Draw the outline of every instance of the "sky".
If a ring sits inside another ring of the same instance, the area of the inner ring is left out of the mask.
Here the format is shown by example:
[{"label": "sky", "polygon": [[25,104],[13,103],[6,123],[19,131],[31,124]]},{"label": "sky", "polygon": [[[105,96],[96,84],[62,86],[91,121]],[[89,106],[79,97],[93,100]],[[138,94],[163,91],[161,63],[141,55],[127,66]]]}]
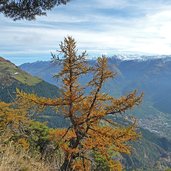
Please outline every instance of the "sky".
[{"label": "sky", "polygon": [[59,43],[67,36],[73,36],[77,42],[77,44],[79,51],[86,50],[91,58],[104,54],[108,56],[111,56],[115,54],[148,54],[171,55],[171,0],[71,0],[69,4],[56,7],[50,11],[47,12],[47,16],[42,16],[33,21],[19,20],[21,21],[13,21],[12,19],[4,17],[4,15],[0,13],[0,56],[2,56],[18,65],[27,62],[33,62],[39,60],[50,60],[51,56],[50,53],[60,48],[59,47]]}]

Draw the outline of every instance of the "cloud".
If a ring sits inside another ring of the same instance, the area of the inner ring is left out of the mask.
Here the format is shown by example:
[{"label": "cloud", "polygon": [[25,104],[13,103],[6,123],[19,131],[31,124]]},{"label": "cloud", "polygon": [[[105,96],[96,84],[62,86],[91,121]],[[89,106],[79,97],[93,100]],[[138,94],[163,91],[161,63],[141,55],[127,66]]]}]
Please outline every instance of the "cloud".
[{"label": "cloud", "polygon": [[[82,50],[87,50],[91,56],[94,55],[107,54],[111,55],[117,52],[124,52],[158,54],[171,54],[171,2],[168,0],[146,0],[142,1],[136,0],[110,0],[106,1],[102,0],[88,0],[90,1],[75,0],[65,6],[56,7],[55,9],[48,13],[48,16],[38,17],[36,21],[19,21],[15,22],[0,15],[0,23],[2,23],[0,30],[0,56],[4,55],[10,58],[13,56],[26,56],[30,57],[30,60],[34,60],[33,56],[48,56],[48,53],[58,48],[58,44],[62,41],[65,36],[72,35],[78,42],[78,47]],[[24,62],[22,58],[20,62]]]}]

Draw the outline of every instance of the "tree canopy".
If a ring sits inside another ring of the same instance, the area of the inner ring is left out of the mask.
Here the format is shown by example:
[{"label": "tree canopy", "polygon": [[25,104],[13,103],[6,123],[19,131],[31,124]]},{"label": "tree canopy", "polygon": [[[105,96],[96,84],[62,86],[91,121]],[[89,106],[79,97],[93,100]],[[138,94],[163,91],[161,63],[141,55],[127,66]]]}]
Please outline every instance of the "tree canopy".
[{"label": "tree canopy", "polygon": [[[77,170],[92,170],[93,166],[93,155],[96,154],[102,156],[107,163],[111,170],[122,170],[121,162],[117,158],[117,153],[124,153],[129,154],[131,149],[127,142],[135,140],[139,137],[136,128],[136,121],[131,121],[127,124],[117,123],[114,118],[122,114],[127,110],[137,105],[141,102],[142,96],[143,95],[137,96],[135,91],[125,96],[123,96],[117,99],[108,94],[102,93],[102,87],[107,80],[112,78],[116,75],[110,71],[107,62],[107,58],[103,56],[98,58],[95,66],[89,66],[86,61],[87,53],[78,54],[75,40],[71,37],[66,37],[60,45],[60,55],[52,57],[62,64],[62,69],[56,76],[62,79],[63,85],[62,96],[54,99],[38,97],[34,94],[28,94],[18,91],[18,101],[23,107],[30,108],[33,106],[41,107],[41,111],[44,107],[51,106],[54,111],[59,110],[64,117],[70,119],[70,126],[65,129],[57,129],[51,132],[51,140],[57,143],[59,148],[64,152],[64,159],[60,170],[64,171]],[[91,74],[91,79],[84,85],[79,83],[81,77],[87,74]],[[114,159],[111,153],[111,151],[115,153]],[[87,87],[91,92],[86,91]]]},{"label": "tree canopy", "polygon": [[58,6],[64,4],[64,5],[71,0],[0,0],[0,13],[2,13],[7,17],[9,17],[15,20],[25,19],[28,20],[33,20],[37,17],[36,16],[46,15],[46,11],[50,10],[56,6]]}]

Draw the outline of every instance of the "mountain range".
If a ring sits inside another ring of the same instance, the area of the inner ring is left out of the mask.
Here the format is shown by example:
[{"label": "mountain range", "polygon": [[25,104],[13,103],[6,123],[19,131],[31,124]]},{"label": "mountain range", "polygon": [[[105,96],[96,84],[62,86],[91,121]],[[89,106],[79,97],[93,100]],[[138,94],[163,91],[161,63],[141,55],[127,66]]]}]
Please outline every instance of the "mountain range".
[{"label": "mountain range", "polygon": [[[166,137],[171,137],[171,92],[171,59],[167,56],[157,57],[159,58],[152,57],[148,57],[140,59],[128,60],[124,60],[116,55],[108,59],[109,66],[112,71],[117,73],[116,78],[108,81],[104,87],[103,90],[111,94],[116,97],[124,95],[136,89],[138,93],[144,92],[144,96],[142,104],[132,111],[129,111],[129,113],[134,114],[139,120],[139,124],[143,127],[148,129],[153,132]],[[56,85],[60,87],[60,83],[52,76],[60,70],[60,65],[55,65],[49,61],[39,61],[32,63],[26,63],[20,66],[20,68],[35,76],[37,76],[50,83]],[[86,82],[88,76],[81,79],[82,83]],[[89,62],[92,66],[95,62],[95,60],[89,60]]]},{"label": "mountain range", "polygon": [[[37,63],[25,64],[19,67],[16,66],[12,63],[10,61],[8,61],[3,58],[2,57],[0,58],[0,100],[8,102],[14,100],[15,97],[15,89],[18,88],[24,91],[35,93],[40,96],[49,97],[52,98],[60,96],[60,91],[62,90],[59,88],[51,84],[49,84],[52,83],[59,86],[60,87],[60,82],[55,81],[57,80],[52,77],[52,76],[55,73],[61,68],[60,67],[53,64],[51,62],[36,62]],[[170,163],[171,163],[171,141],[169,139],[160,136],[155,133],[152,133],[149,131],[143,128],[139,128],[139,131],[141,132],[142,136],[137,142],[133,143],[133,151],[132,152],[132,156],[124,155],[122,157],[123,158],[123,163],[125,164],[126,167],[126,170],[147,170],[147,171],[162,171],[167,168],[166,168],[171,167]],[[110,93],[112,93],[112,95],[119,96],[126,93],[125,92],[127,92],[130,91],[132,88],[131,88],[132,84],[130,85],[128,83],[131,83],[131,79],[130,80],[127,80],[129,73],[126,72],[133,70],[135,67],[132,68],[131,66],[132,64],[127,61],[122,61],[115,58],[108,59],[110,67],[113,71],[117,71],[118,74],[118,77],[116,77],[116,79],[113,80],[109,80],[109,82],[105,85],[104,91],[110,91]],[[59,117],[58,115],[55,116],[55,114],[51,113],[50,111],[49,113],[48,112],[40,115],[40,116],[37,116],[38,120],[40,120],[40,121],[48,121],[50,126],[52,126],[52,127],[64,127],[69,123],[66,122],[63,117]],[[33,76],[32,75],[36,75],[46,80],[46,81],[43,81],[43,80],[37,77]],[[95,62],[94,60],[88,62],[90,62],[90,64],[94,64]],[[145,102],[142,106],[143,106],[141,110],[143,110],[143,107],[147,105]],[[142,91],[143,86],[142,87],[138,87],[139,88],[139,91]],[[81,80],[83,82],[86,81],[87,78],[85,78]],[[135,62],[135,66],[138,61],[134,61]],[[32,75],[29,74],[26,71],[30,72]],[[136,85],[133,85],[133,88],[136,87]],[[124,66],[123,65],[126,65],[127,66],[127,68]],[[137,68],[137,70],[140,69],[140,67]],[[130,73],[130,76],[128,77],[132,78]],[[145,97],[145,99],[148,99],[148,97]],[[123,83],[125,83],[125,85],[122,85]],[[152,116],[152,113],[149,115]],[[140,110],[139,109],[137,109],[140,112]],[[163,112],[162,114],[166,114]],[[47,80],[49,83],[46,82]],[[124,69],[122,69],[123,66]],[[158,111],[158,109],[155,110]],[[136,113],[136,110],[134,112]],[[138,117],[139,115],[137,114]]]}]

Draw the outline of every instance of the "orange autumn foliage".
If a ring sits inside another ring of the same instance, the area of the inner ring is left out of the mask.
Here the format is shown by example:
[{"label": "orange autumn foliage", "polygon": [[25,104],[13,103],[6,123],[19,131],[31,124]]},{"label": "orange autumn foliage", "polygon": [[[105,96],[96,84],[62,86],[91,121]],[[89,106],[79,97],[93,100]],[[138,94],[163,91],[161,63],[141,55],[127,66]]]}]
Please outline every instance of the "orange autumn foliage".
[{"label": "orange autumn foliage", "polygon": [[2,131],[7,129],[8,128],[14,131],[17,130],[19,130],[22,124],[28,124],[30,121],[27,116],[27,112],[23,109],[19,108],[15,103],[8,103],[2,102],[0,101],[0,130]]},{"label": "orange autumn foliage", "polygon": [[[79,170],[87,171],[91,170],[94,164],[93,162],[92,155],[95,151],[104,156],[107,161],[110,168],[117,171],[122,170],[121,164],[117,159],[116,161],[110,156],[109,149],[119,153],[123,153],[130,154],[130,147],[127,143],[130,141],[136,140],[139,136],[136,130],[136,123],[134,120],[130,125],[118,123],[112,119],[108,119],[108,115],[113,118],[123,113],[127,110],[137,105],[141,102],[142,96],[143,95],[137,96],[135,91],[126,96],[121,97],[117,99],[107,94],[101,92],[103,86],[106,81],[113,78],[116,74],[111,72],[108,67],[107,58],[103,56],[97,59],[97,63],[93,67],[88,65],[86,61],[87,54],[84,52],[80,55],[77,54],[76,43],[72,37],[67,37],[60,45],[60,55],[58,56],[53,55],[53,59],[59,61],[62,65],[62,70],[55,76],[61,78],[63,85],[63,90],[60,98],[53,99],[38,97],[33,94],[28,94],[19,91],[17,96],[20,103],[29,108],[34,105],[42,109],[45,107],[50,106],[55,110],[60,109],[62,115],[69,119],[71,124],[67,129],[58,129],[51,132],[51,139],[57,143],[64,152],[65,158],[60,170],[64,171]],[[89,73],[92,77],[84,86],[79,83],[81,77]],[[91,92],[88,94],[86,90],[88,88]],[[60,58],[62,53],[63,57]]]},{"label": "orange autumn foliage", "polygon": [[29,144],[25,137],[24,132],[23,130],[30,124],[31,120],[27,117],[27,113],[25,109],[21,109],[17,104],[17,102],[11,103],[0,102],[0,129],[1,143],[6,143],[14,139],[17,144],[20,145],[26,150],[29,148]]}]

